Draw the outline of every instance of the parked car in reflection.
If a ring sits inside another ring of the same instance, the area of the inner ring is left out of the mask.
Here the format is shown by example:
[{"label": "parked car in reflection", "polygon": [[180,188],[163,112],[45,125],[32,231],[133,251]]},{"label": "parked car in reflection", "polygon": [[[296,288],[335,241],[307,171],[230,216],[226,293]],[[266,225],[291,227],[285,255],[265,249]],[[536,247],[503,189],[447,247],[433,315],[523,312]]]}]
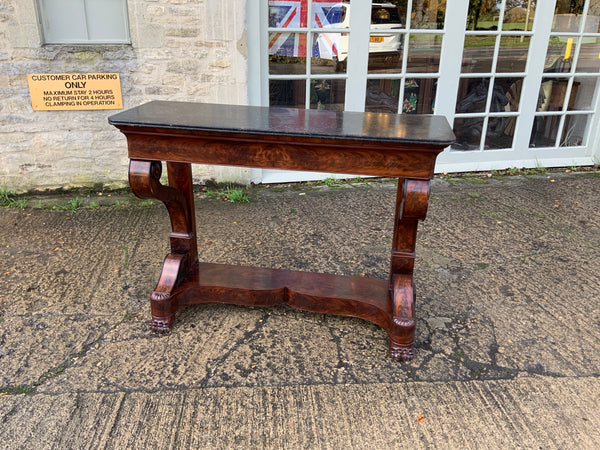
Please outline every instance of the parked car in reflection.
[{"label": "parked car in reflection", "polygon": [[[391,31],[403,28],[398,7],[391,3],[373,3],[371,13],[371,29],[369,47],[369,61],[377,60],[387,64],[397,64],[401,56],[403,34]],[[349,50],[349,33],[340,32],[336,33],[319,33],[317,40],[320,59],[332,59],[336,72],[345,71]],[[338,3],[332,7],[326,16],[326,23],[322,24],[323,28],[348,29],[350,25],[351,4],[347,3]]]}]

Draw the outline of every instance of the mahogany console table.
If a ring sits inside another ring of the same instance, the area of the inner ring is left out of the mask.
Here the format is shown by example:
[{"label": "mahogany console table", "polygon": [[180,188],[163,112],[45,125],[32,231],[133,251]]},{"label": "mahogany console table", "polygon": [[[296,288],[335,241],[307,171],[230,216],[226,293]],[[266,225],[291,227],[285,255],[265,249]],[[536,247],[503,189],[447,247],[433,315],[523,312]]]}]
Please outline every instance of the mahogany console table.
[{"label": "mahogany console table", "polygon": [[[137,197],[158,199],[166,205],[173,226],[170,235],[171,253],[166,256],[157,285],[151,295],[151,329],[156,332],[168,332],[172,326],[176,311],[186,305],[211,302],[259,306],[285,305],[314,312],[358,317],[376,323],[388,332],[390,356],[402,360],[412,360],[415,329],[415,300],[413,277],[417,223],[425,218],[428,204],[430,181],[437,155],[455,139],[446,119],[440,116],[404,115],[203,104],[182,102],[154,101],[112,116],[108,121],[126,135],[128,144],[130,185]],[[196,228],[190,163],[211,164],[394,177],[399,178],[389,280],[204,263],[198,263]],[[168,186],[160,184],[162,161],[166,162]]]}]

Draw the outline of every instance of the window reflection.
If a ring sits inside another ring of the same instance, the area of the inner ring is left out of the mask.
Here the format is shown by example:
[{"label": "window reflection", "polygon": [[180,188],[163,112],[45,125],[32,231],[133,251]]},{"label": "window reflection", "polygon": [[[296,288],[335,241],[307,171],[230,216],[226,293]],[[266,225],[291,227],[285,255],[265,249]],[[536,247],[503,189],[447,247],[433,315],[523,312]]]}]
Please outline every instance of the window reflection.
[{"label": "window reflection", "polygon": [[592,77],[586,78],[582,77],[578,77],[574,79],[570,95],[569,104],[569,109],[574,110],[592,110],[597,94],[598,86],[597,77]]},{"label": "window reflection", "polygon": [[562,73],[571,71],[573,57],[579,38],[567,36],[554,36],[550,38],[547,49],[544,72],[549,73]]},{"label": "window reflection", "polygon": [[478,150],[480,147],[481,136],[484,123],[484,117],[466,118],[460,118],[456,117],[454,121],[454,132],[456,136],[456,142],[451,147],[457,150]]},{"label": "window reflection", "polygon": [[485,150],[504,149],[510,149],[512,146],[515,131],[516,117],[512,116],[502,117],[504,116],[493,116],[488,119],[488,121],[484,146]]},{"label": "window reflection", "polygon": [[521,92],[523,83],[523,78],[503,77],[497,77],[494,82],[494,90],[493,90],[495,99],[498,103],[493,102],[490,106],[490,111],[494,112],[499,111],[515,112],[519,111],[520,107]]},{"label": "window reflection", "polygon": [[[538,98],[538,104],[537,111],[562,111],[568,86],[568,78],[545,78],[542,81]],[[567,105],[568,109],[572,109],[577,95],[579,84],[574,83],[571,89],[571,94],[569,104]]]},{"label": "window reflection", "polygon": [[310,80],[310,108],[312,109],[344,111],[345,91],[345,80],[333,79],[328,80]]},{"label": "window reflection", "polygon": [[402,112],[410,114],[430,114],[434,113],[436,93],[437,89],[437,78],[408,78],[405,83],[404,94],[402,104]]},{"label": "window reflection", "polygon": [[313,55],[317,55],[311,59],[311,73],[332,73],[336,72],[341,73],[345,72],[347,67],[349,38],[348,33],[317,33],[313,35],[314,37],[314,44]]},{"label": "window reflection", "polygon": [[412,16],[411,21],[411,29],[443,29],[444,27],[446,4],[446,0],[431,0],[423,2],[413,2]]},{"label": "window reflection", "polygon": [[398,113],[398,107],[401,83],[399,79],[394,80],[386,79],[379,80],[367,80],[366,98],[365,105],[365,111],[370,112],[375,112]]},{"label": "window reflection", "polygon": [[491,71],[495,42],[495,36],[483,35],[467,35],[464,42],[462,63],[462,67],[461,71],[464,73],[487,73]]},{"label": "window reflection", "polygon": [[534,1],[509,1],[507,3],[503,19],[503,24],[502,29],[506,31],[520,31],[524,30],[528,31],[532,31],[536,2]]},{"label": "window reflection", "polygon": [[[585,135],[589,119],[589,115],[577,115],[571,114],[563,117],[560,115],[554,115],[536,116],[533,127],[530,142],[530,147],[548,147],[556,145],[563,147],[569,147],[586,145],[585,139]],[[560,139],[557,141],[558,132],[562,119],[563,127]]]},{"label": "window reflection", "polygon": [[365,104],[365,111],[372,112],[381,112],[398,113],[400,108],[402,113],[407,114],[430,114],[434,113],[435,107],[435,100],[437,89],[437,78],[407,78],[405,82],[402,101],[400,101],[401,80],[379,79],[370,79],[367,83],[367,92]]},{"label": "window reflection", "polygon": [[460,78],[457,101],[456,110],[457,113],[480,113],[485,112],[486,103],[489,89],[490,78]]},{"label": "window reflection", "polygon": [[585,27],[585,32],[596,33],[600,32],[600,0],[591,0],[588,10],[588,14],[586,18]]},{"label": "window reflection", "polygon": [[269,102],[270,106],[285,106],[297,108],[305,108],[305,100],[306,84],[304,80],[269,80]]},{"label": "window reflection", "polygon": [[438,72],[441,51],[442,35],[422,34],[413,34],[410,35],[407,65],[407,72],[433,73]]},{"label": "window reflection", "polygon": [[530,37],[520,36],[502,36],[500,39],[500,45],[496,70],[497,73],[521,72],[525,72],[529,48]]},{"label": "window reflection", "polygon": [[585,145],[584,139],[589,116],[585,115],[565,115],[563,131],[559,145],[568,147]]},{"label": "window reflection", "polygon": [[325,3],[313,2],[312,8],[313,12],[313,20],[312,24],[313,28],[347,28],[349,25],[349,17],[347,12],[349,5],[340,3],[333,5]]},{"label": "window reflection", "polygon": [[495,77],[490,91],[490,78],[483,77],[481,78],[461,78],[459,85],[459,90],[457,99],[456,112],[460,114],[474,114],[495,113],[485,121],[483,117],[456,117],[454,125],[454,130],[458,140],[452,148],[462,150],[475,150],[479,148],[482,135],[485,134],[484,149],[498,149],[511,148],[515,132],[518,115],[501,115],[497,113],[515,113],[519,111],[523,78],[519,77]]},{"label": "window reflection", "polygon": [[492,0],[470,0],[469,5],[466,30],[497,30],[500,16],[500,11],[497,5],[497,2]]},{"label": "window reflection", "polygon": [[302,33],[272,32],[269,35],[269,73],[274,74],[302,74],[306,72],[306,57],[307,35]]},{"label": "window reflection", "polygon": [[405,35],[399,31],[404,29],[406,25],[406,11],[402,12],[400,8],[389,3],[373,3],[371,13],[371,22],[368,49],[369,47],[369,73],[397,72],[402,70],[402,48]]},{"label": "window reflection", "polygon": [[600,68],[600,38],[584,37],[582,41],[576,68],[576,72],[580,73],[587,72],[598,72]]},{"label": "window reflection", "polygon": [[554,20],[552,28],[552,31],[557,32],[578,32],[581,22],[581,15],[583,11],[584,0],[556,0]]}]

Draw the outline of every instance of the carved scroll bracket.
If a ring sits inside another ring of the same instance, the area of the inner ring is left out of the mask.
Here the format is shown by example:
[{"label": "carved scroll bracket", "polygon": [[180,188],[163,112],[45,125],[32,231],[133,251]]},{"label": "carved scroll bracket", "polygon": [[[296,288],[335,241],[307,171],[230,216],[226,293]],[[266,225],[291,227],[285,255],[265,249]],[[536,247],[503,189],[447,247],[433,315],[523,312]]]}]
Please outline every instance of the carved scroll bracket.
[{"label": "carved scroll bracket", "polygon": [[[426,216],[428,205],[430,185],[428,180],[401,179],[400,178],[398,188],[392,253],[391,258],[391,275],[401,273],[408,274],[412,274],[414,267],[414,263],[416,239],[418,221],[423,220]],[[392,283],[392,275],[389,282]]]},{"label": "carved scroll bracket", "polygon": [[414,358],[415,314],[415,296],[412,277],[414,269],[416,238],[418,222],[426,217],[429,199],[430,185],[429,180],[400,179],[398,186],[393,243],[390,272],[390,296],[392,304],[392,323],[389,332],[389,345],[391,357],[406,361]]},{"label": "carved scroll bracket", "polygon": [[193,200],[191,185],[191,170],[188,164],[168,163],[169,175],[169,183],[175,186],[165,186],[160,183],[162,171],[162,163],[158,161],[148,161],[131,159],[129,167],[129,180],[131,188],[135,195],[141,198],[152,198],[162,201],[166,206],[170,216],[172,231],[170,235],[171,253],[165,259],[158,283],[151,295],[152,320],[149,327],[154,331],[165,332],[170,330],[177,307],[172,298],[173,291],[197,263],[197,245],[196,241]]},{"label": "carved scroll bracket", "polygon": [[415,305],[415,295],[413,285],[412,277],[408,275],[395,275],[392,280],[393,286],[392,294],[393,296],[392,325],[389,331],[389,341],[390,357],[405,361],[411,360],[414,356],[414,351],[413,349],[416,324]]}]

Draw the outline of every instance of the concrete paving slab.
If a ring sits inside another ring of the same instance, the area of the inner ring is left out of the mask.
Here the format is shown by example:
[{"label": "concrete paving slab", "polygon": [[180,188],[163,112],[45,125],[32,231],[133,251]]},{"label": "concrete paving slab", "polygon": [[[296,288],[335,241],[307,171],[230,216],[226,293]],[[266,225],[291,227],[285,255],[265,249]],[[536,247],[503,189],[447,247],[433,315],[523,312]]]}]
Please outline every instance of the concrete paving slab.
[{"label": "concrete paving slab", "polygon": [[[387,358],[386,334],[379,327],[359,319],[319,315],[286,308],[249,308],[227,305],[195,305],[178,312],[173,332],[162,337],[148,331],[149,297],[168,249],[169,220],[162,205],[136,202],[114,195],[112,205],[74,210],[0,208],[0,394],[0,439],[9,448],[265,447],[270,448],[400,448],[409,444],[417,448],[588,448],[600,446],[598,409],[600,370],[600,176],[594,172],[512,177],[450,177],[434,180],[429,215],[419,231],[415,280],[418,318],[416,359],[404,364]],[[303,184],[252,188],[248,204],[231,204],[199,193],[196,204],[200,258],[206,261],[386,278],[388,269],[396,184],[388,181],[366,181],[329,187]]]},{"label": "concrete paving slab", "polygon": [[528,377],[516,380],[434,383],[392,383],[320,385],[298,385],[275,387],[251,387],[163,390],[156,392],[75,393],[56,395],[36,394],[34,403],[25,395],[7,396],[0,403],[0,414],[3,418],[0,436],[4,448],[105,448],[109,449],[186,448],[350,448],[362,449],[405,448],[427,449],[432,448],[490,449],[505,448],[597,448],[600,438],[600,415],[597,406],[600,399],[599,379]]}]

